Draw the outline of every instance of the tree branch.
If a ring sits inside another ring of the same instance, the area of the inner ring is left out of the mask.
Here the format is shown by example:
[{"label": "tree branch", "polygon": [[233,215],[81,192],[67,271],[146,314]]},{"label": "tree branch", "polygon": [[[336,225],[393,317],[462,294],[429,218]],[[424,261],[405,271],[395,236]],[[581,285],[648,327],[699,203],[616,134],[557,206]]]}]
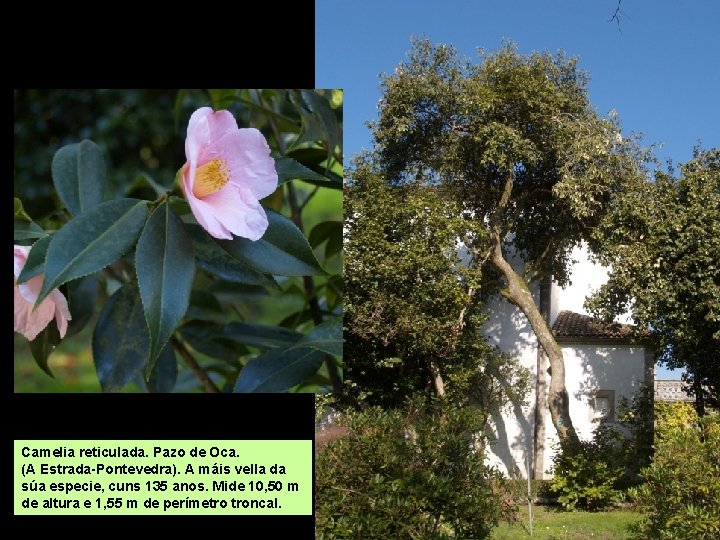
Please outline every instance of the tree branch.
[{"label": "tree branch", "polygon": [[436,363],[432,360],[428,360],[428,367],[432,378],[433,384],[437,395],[441,398],[445,397],[444,383],[439,368]]},{"label": "tree branch", "polygon": [[609,22],[616,21],[618,28],[619,31],[621,32],[620,20],[620,16],[625,14],[621,11],[621,6],[622,0],[618,0],[618,2],[615,10],[612,16],[608,21]]},{"label": "tree branch", "polygon": [[173,346],[203,385],[208,393],[221,393],[220,389],[215,384],[209,377],[205,371],[201,368],[195,359],[183,344],[177,339],[173,337],[171,340]]}]

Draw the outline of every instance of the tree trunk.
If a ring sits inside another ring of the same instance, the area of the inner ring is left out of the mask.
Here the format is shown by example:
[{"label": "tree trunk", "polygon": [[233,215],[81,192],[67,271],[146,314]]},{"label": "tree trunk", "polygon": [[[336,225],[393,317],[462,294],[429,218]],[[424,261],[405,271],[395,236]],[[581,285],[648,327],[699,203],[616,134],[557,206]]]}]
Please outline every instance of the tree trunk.
[{"label": "tree trunk", "polygon": [[431,376],[433,383],[434,388],[436,393],[438,397],[443,398],[445,397],[444,383],[439,369],[433,360],[428,360],[428,366]]},{"label": "tree trunk", "polygon": [[493,245],[490,260],[495,267],[501,272],[507,282],[507,286],[501,290],[501,294],[509,301],[518,307],[526,316],[538,340],[548,357],[551,371],[551,376],[548,394],[548,405],[553,423],[561,441],[572,440],[577,442],[577,436],[569,414],[569,399],[565,384],[565,372],[562,352],[553,335],[551,330],[536,304],[528,287],[523,278],[519,276],[505,258],[502,249],[502,239],[497,235],[492,236]]}]

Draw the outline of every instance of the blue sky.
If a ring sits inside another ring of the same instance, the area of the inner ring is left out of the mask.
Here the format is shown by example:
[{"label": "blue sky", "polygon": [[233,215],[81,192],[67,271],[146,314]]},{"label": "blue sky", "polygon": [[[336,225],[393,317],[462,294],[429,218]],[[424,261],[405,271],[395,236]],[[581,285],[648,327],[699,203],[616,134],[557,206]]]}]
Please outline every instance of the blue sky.
[{"label": "blue sky", "polygon": [[691,158],[693,148],[699,140],[704,148],[720,146],[720,2],[713,0],[621,0],[620,28],[609,20],[618,4],[616,0],[316,0],[316,88],[344,88],[344,146],[347,164],[358,150],[371,148],[371,138],[364,122],[376,119],[380,73],[390,73],[407,56],[411,36],[427,37],[434,42],[452,44],[464,55],[475,59],[477,47],[495,51],[506,39],[515,42],[521,52],[564,50],[569,56],[580,56],[580,67],[590,73],[589,93],[591,101],[600,115],[606,115],[612,108],[617,111],[625,133],[644,133],[644,144],[662,143],[655,155],[663,161],[684,162]]}]

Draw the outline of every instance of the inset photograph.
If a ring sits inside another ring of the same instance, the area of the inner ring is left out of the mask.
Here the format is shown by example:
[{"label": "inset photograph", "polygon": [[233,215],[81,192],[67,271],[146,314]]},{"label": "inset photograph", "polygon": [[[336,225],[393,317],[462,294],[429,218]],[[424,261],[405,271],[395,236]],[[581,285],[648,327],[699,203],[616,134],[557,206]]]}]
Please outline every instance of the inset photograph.
[{"label": "inset photograph", "polygon": [[338,89],[294,90],[14,90],[14,392],[328,392],[341,389],[343,369],[342,328],[343,300],[342,263],[343,91]]}]

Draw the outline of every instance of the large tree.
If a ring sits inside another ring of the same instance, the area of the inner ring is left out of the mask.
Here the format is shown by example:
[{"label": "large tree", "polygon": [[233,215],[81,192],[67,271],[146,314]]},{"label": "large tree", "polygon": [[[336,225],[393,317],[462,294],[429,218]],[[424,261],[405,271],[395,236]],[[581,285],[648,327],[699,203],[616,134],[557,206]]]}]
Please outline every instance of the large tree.
[{"label": "large tree", "polygon": [[658,173],[654,181],[639,185],[637,190],[616,199],[611,211],[594,234],[600,261],[612,267],[608,281],[588,304],[598,315],[608,318],[629,310],[637,327],[655,341],[660,360],[675,368],[686,368],[685,380],[701,414],[705,404],[720,406],[720,149],[716,148],[706,151],[696,151],[694,159],[681,166],[679,177],[665,173]]},{"label": "large tree", "polygon": [[407,189],[388,185],[366,156],[357,159],[344,193],[345,227],[345,284],[348,301],[344,313],[346,364],[344,398],[352,403],[397,407],[418,393],[429,392],[458,406],[476,403],[485,414],[491,405],[498,405],[509,395],[521,398],[526,380],[523,371],[483,339],[480,328],[487,315],[482,313],[480,272],[461,265],[457,252],[458,239],[468,234],[482,236],[485,229],[463,219],[456,203],[438,198],[436,188]]},{"label": "large tree", "polygon": [[462,215],[485,228],[483,234],[467,239],[473,253],[472,266],[497,279],[497,290],[525,314],[550,361],[551,373],[548,402],[552,420],[561,439],[577,437],[571,421],[562,352],[531,294],[530,284],[552,277],[562,285],[568,281],[571,248],[583,240],[603,216],[609,200],[628,185],[642,180],[641,156],[634,142],[622,137],[615,117],[601,118],[589,104],[586,75],[578,69],[576,60],[557,55],[535,53],[524,57],[510,44],[491,54],[482,53],[479,64],[460,58],[454,48],[421,40],[414,43],[409,59],[383,80],[378,122],[373,124],[377,166],[390,184],[440,185],[444,193],[461,205]]}]

